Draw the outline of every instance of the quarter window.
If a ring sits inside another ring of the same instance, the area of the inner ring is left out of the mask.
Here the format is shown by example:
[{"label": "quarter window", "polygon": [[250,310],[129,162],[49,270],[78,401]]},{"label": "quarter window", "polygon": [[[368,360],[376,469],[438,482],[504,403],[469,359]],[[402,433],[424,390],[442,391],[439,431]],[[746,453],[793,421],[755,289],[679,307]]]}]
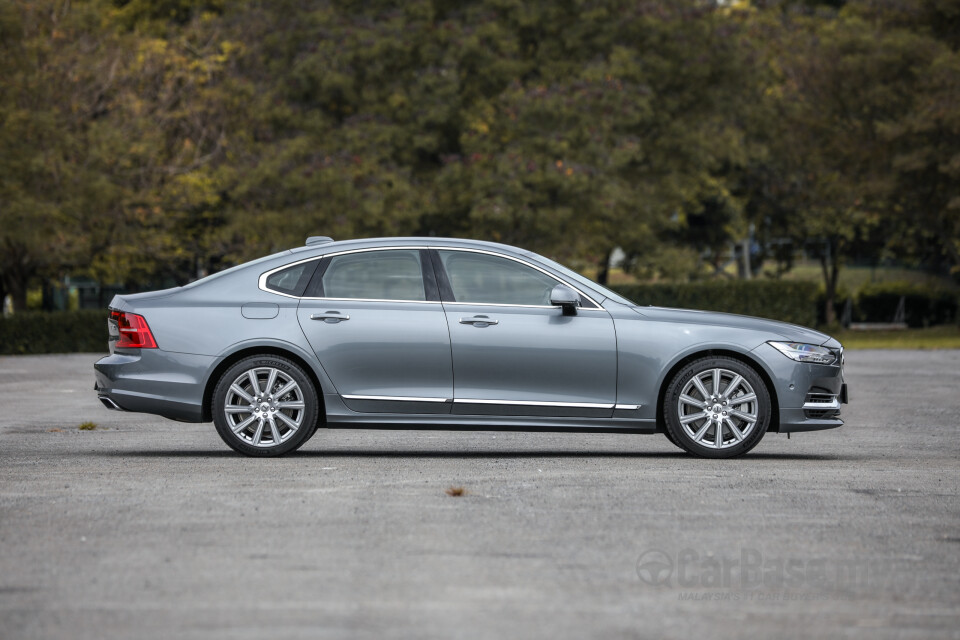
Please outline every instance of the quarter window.
[{"label": "quarter window", "polygon": [[551,291],[559,282],[546,274],[513,260],[487,254],[468,252],[439,250],[439,254],[445,270],[456,302],[543,306],[549,306]]},{"label": "quarter window", "polygon": [[289,267],[268,276],[265,283],[266,288],[281,293],[297,296],[301,296],[305,288],[317,265],[317,261],[311,261]]},{"label": "quarter window", "polygon": [[420,301],[426,300],[419,250],[387,250],[338,255],[332,257],[322,277],[323,297],[333,298]]}]

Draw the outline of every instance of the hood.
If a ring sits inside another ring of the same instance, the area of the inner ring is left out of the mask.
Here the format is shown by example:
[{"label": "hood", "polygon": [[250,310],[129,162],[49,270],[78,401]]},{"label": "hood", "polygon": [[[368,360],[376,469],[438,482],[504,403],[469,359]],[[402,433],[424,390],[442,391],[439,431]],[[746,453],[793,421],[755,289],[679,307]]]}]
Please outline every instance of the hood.
[{"label": "hood", "polygon": [[639,314],[652,320],[660,321],[732,327],[765,332],[793,341],[817,345],[840,346],[829,335],[798,325],[768,319],[725,313],[648,306],[632,308]]}]

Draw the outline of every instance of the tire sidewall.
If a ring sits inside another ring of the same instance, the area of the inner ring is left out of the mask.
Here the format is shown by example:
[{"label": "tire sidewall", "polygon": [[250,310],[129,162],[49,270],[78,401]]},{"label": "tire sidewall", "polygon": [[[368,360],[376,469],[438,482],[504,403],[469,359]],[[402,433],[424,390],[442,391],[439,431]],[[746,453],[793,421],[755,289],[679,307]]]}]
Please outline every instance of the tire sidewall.
[{"label": "tire sidewall", "polygon": [[[244,358],[233,365],[223,373],[213,393],[211,411],[217,431],[226,444],[235,450],[246,455],[256,457],[273,457],[288,453],[300,447],[313,435],[317,427],[319,406],[317,391],[313,382],[303,369],[295,363],[279,356],[262,355]],[[270,367],[278,369],[291,377],[300,387],[304,397],[304,418],[299,429],[287,440],[276,446],[266,447],[255,447],[242,441],[233,434],[226,417],[224,407],[227,394],[232,382],[245,371],[263,367]]]},{"label": "tire sidewall", "polygon": [[[680,370],[671,380],[664,398],[663,410],[666,429],[676,443],[689,452],[701,457],[714,458],[727,458],[741,455],[749,451],[757,445],[771,424],[772,406],[769,388],[753,367],[737,359],[725,356],[713,356],[693,361]],[[695,373],[714,368],[726,369],[741,375],[753,388],[757,396],[758,418],[753,430],[743,441],[733,446],[721,449],[707,448],[693,441],[680,424],[678,410],[679,397],[683,388]]]}]

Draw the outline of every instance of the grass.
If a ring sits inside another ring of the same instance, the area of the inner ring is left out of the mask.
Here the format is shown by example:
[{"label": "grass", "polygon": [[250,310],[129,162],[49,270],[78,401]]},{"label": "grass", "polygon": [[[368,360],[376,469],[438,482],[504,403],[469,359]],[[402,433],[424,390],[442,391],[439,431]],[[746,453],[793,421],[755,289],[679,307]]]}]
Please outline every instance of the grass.
[{"label": "grass", "polygon": [[448,495],[452,497],[459,497],[463,496],[467,493],[464,487],[461,486],[457,487],[450,486],[452,487],[447,488],[445,492]]},{"label": "grass", "polygon": [[79,430],[88,431],[96,430],[98,428],[98,424],[88,421],[81,423],[78,427]]},{"label": "grass", "polygon": [[913,329],[890,331],[856,331],[842,330],[833,332],[827,331],[842,343],[846,349],[949,349],[960,348],[960,326],[938,326],[924,329]]}]

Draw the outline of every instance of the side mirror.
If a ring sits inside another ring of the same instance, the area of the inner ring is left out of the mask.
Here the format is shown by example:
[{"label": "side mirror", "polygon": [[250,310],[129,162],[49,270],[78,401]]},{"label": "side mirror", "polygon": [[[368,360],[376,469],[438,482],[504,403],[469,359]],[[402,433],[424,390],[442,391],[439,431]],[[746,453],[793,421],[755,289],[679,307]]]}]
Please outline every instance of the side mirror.
[{"label": "side mirror", "polygon": [[577,307],[581,306],[581,302],[579,294],[573,288],[560,284],[554,287],[551,292],[550,299],[551,305],[562,307],[564,315],[577,315]]}]

